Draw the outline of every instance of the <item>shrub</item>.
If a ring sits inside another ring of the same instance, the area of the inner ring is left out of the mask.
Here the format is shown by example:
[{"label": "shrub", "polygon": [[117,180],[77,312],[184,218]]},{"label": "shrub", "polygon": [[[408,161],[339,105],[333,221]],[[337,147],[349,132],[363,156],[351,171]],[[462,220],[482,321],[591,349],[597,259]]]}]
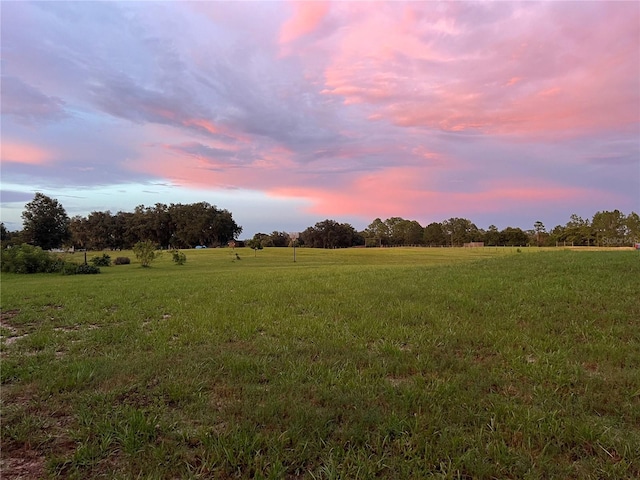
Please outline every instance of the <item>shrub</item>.
[{"label": "shrub", "polygon": [[184,265],[186,262],[186,255],[182,252],[176,249],[175,249],[171,251],[172,258],[174,262],[178,265]]},{"label": "shrub", "polygon": [[60,273],[64,275],[85,274],[93,274],[100,273],[99,268],[93,265],[78,265],[72,262],[68,262],[45,251],[38,247],[26,244],[22,244],[8,249],[2,250],[2,271],[6,272],[27,274],[32,273]]},{"label": "shrub", "polygon": [[47,252],[38,247],[26,244],[24,244],[2,250],[1,260],[2,264],[1,268],[3,272],[21,273],[25,274],[34,273],[47,273],[55,270],[57,259]]},{"label": "shrub", "polygon": [[114,261],[114,265],[123,265],[127,264],[127,265],[131,263],[130,259],[127,257],[117,257]]},{"label": "shrub", "polygon": [[77,274],[78,264],[70,262],[64,262],[59,271],[63,274],[61,275],[73,275]]},{"label": "shrub", "polygon": [[104,254],[100,257],[96,256],[91,259],[91,262],[94,266],[99,267],[107,267],[111,265],[111,258],[108,254]]},{"label": "shrub", "polygon": [[136,256],[140,261],[142,267],[149,267],[151,262],[161,254],[156,252],[156,245],[149,240],[142,242],[137,242],[133,247],[133,251]]},{"label": "shrub", "polygon": [[77,266],[76,270],[76,274],[96,274],[100,273],[100,270],[97,266],[93,265],[86,264],[82,264]]}]

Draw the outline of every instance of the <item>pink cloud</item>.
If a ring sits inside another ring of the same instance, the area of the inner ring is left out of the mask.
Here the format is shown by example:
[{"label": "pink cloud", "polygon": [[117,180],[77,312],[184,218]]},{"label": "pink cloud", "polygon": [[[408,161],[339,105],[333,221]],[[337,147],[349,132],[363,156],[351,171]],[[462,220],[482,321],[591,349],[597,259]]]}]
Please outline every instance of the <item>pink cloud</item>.
[{"label": "pink cloud", "polygon": [[35,165],[43,165],[49,163],[53,158],[53,153],[43,148],[28,144],[5,141],[3,138],[1,149],[0,148],[2,162],[17,163]]},{"label": "pink cloud", "polygon": [[250,137],[237,130],[233,130],[223,125],[214,122],[205,118],[188,118],[180,120],[180,124],[185,127],[193,130],[212,135],[216,138],[223,139],[230,141],[236,141],[244,143],[248,143],[251,141]]},{"label": "pink cloud", "polygon": [[[382,7],[370,10],[355,3],[350,12],[348,27],[343,29],[333,45],[336,50],[324,72],[325,88],[321,93],[341,97],[345,104],[368,104],[375,109],[367,115],[372,119],[385,118],[398,126],[461,131],[474,131],[491,134],[555,133],[562,131],[567,135],[582,134],[601,129],[625,128],[640,122],[638,77],[640,73],[637,39],[640,35],[637,5],[625,5],[621,8],[611,8],[603,4],[593,5],[584,11],[564,5],[534,4],[527,8],[499,9],[495,11],[485,4],[446,5],[443,12],[432,13],[437,9],[431,4],[413,4],[405,9]],[[491,34],[481,35],[489,28],[481,23],[465,26],[474,20],[472,14],[479,16],[491,26]],[[586,34],[584,24],[594,25]]]},{"label": "pink cloud", "polygon": [[532,207],[536,210],[558,204],[579,206],[588,200],[619,201],[610,194],[579,187],[570,187],[543,181],[538,185],[529,185],[529,179],[507,179],[485,185],[471,186],[476,191],[444,190],[438,187],[437,177],[426,169],[398,167],[353,179],[352,183],[340,189],[314,187],[310,188],[281,187],[270,190],[270,194],[279,197],[303,198],[311,203],[308,211],[319,216],[358,216],[364,218],[399,216],[425,221],[459,215],[462,211],[467,215],[504,212],[519,208],[526,209]]},{"label": "pink cloud", "polygon": [[294,11],[292,16],[283,24],[280,31],[279,40],[279,44],[286,44],[312,32],[319,26],[329,11],[330,7],[330,2],[310,1],[296,1],[291,3]]},{"label": "pink cloud", "polygon": [[173,184],[196,188],[242,188],[260,190],[272,188],[283,183],[296,181],[295,164],[292,159],[293,153],[285,147],[277,145],[265,147],[256,153],[245,149],[247,146],[229,145],[212,142],[216,147],[190,141],[173,144],[162,144],[148,143],[145,148],[139,152],[139,158],[126,166],[133,171],[149,174],[166,179]]},{"label": "pink cloud", "polygon": [[193,127],[201,129],[209,133],[214,134],[219,133],[219,129],[209,120],[203,119],[193,118],[195,119],[188,119],[181,122],[187,127]]}]

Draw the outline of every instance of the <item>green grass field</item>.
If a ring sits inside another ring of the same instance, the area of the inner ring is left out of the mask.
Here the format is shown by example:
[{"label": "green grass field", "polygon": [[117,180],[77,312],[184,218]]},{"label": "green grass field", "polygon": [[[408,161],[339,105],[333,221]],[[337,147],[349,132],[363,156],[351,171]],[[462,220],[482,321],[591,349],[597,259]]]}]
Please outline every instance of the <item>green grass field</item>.
[{"label": "green grass field", "polygon": [[500,249],[393,249],[297,250],[297,263],[290,248],[258,251],[221,249],[187,251],[187,264],[176,266],[167,253],[144,270],[129,252],[113,252],[112,257],[129,255],[135,263],[103,268],[101,275],[1,275],[2,477],[125,478],[420,479],[424,478],[627,479],[640,478],[640,256],[634,251],[589,252]]}]

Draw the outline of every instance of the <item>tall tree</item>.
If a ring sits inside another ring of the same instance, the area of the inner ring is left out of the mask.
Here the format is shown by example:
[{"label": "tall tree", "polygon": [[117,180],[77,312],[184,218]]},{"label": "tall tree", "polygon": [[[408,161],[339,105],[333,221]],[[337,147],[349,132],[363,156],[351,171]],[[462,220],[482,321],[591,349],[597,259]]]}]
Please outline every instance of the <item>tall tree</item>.
[{"label": "tall tree", "polygon": [[487,246],[498,246],[500,242],[500,233],[497,227],[492,224],[488,228],[484,235],[484,241]]},{"label": "tall tree", "polygon": [[3,242],[9,239],[9,233],[5,226],[3,222],[1,222],[0,225],[0,241]]},{"label": "tall tree", "polygon": [[175,233],[172,238],[172,244],[184,247],[193,247],[197,245],[205,245],[210,246],[223,245],[237,237],[242,231],[242,227],[238,226],[229,211],[215,207],[206,202],[200,202],[188,205],[172,204],[168,209],[172,223],[175,227]]},{"label": "tall tree", "polygon": [[564,229],[564,237],[563,241],[569,242],[573,245],[578,246],[588,246],[595,242],[595,237],[590,223],[588,219],[584,219],[576,214],[572,214]]},{"label": "tall tree", "polygon": [[270,239],[272,246],[277,247],[286,247],[290,245],[291,241],[289,234],[285,232],[273,231],[271,235],[270,234]]},{"label": "tall tree", "polygon": [[500,232],[499,241],[500,245],[513,246],[526,246],[529,240],[528,236],[522,229],[518,228],[511,227],[507,227]]},{"label": "tall tree", "polygon": [[542,240],[542,235],[546,233],[546,230],[544,224],[539,220],[534,223],[534,229],[535,233],[536,243],[538,247],[541,246]]},{"label": "tall tree", "polygon": [[423,227],[416,221],[407,220],[400,217],[392,217],[384,221],[384,223],[387,227],[390,245],[399,245],[422,244],[424,231]]},{"label": "tall tree", "polygon": [[627,243],[627,232],[626,219],[623,213],[616,209],[613,211],[598,211],[593,217],[591,224],[592,229],[598,244],[603,244],[613,246],[619,246]]},{"label": "tall tree", "polygon": [[389,244],[389,240],[390,234],[389,227],[387,223],[382,221],[380,218],[376,218],[363,232],[367,245],[372,246],[380,246]]},{"label": "tall tree", "polygon": [[446,244],[447,240],[441,223],[433,222],[425,227],[424,232],[424,244],[431,246],[442,246]]},{"label": "tall tree", "polygon": [[402,244],[409,245],[415,245],[424,243],[424,229],[420,223],[414,220],[404,220],[397,225],[395,230],[399,231],[398,232],[398,236],[402,238]]},{"label": "tall tree", "polygon": [[350,224],[346,223],[342,224],[328,219],[321,222],[316,223],[314,227],[309,227],[300,234],[300,239],[304,245],[317,248],[340,248],[349,247],[363,243],[364,241]]},{"label": "tall tree", "polygon": [[82,249],[88,248],[89,239],[88,224],[87,219],[78,215],[71,218],[69,226],[69,230],[71,238],[71,241],[73,245]]},{"label": "tall tree", "polygon": [[624,223],[625,223],[628,239],[631,244],[635,243],[640,242],[640,217],[636,212],[631,212],[626,218]]},{"label": "tall tree", "polygon": [[461,246],[465,243],[480,240],[482,236],[477,226],[467,219],[461,218],[451,218],[442,222],[443,230],[448,241],[453,246]]},{"label": "tall tree", "polygon": [[19,240],[19,236],[18,232],[11,232],[5,227],[4,223],[0,223],[0,248],[4,248],[10,244],[11,244],[13,240]]},{"label": "tall tree", "polygon": [[25,205],[25,209],[22,214],[25,238],[27,242],[46,250],[53,248],[59,248],[66,241],[70,238],[69,227],[70,220],[65,210],[59,202],[37,191],[33,200]]}]

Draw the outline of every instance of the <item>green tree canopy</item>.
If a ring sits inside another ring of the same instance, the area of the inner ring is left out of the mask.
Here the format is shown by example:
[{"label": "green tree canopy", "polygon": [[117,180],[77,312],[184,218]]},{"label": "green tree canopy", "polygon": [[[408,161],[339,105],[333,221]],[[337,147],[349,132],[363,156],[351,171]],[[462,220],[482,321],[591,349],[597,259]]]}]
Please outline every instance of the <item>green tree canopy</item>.
[{"label": "green tree canopy", "polygon": [[69,226],[70,220],[65,210],[59,202],[37,191],[33,200],[25,205],[25,209],[22,214],[24,229],[24,237],[27,242],[40,247],[45,250],[61,247],[70,237]]},{"label": "green tree canopy", "polygon": [[424,244],[431,246],[440,246],[445,245],[447,241],[443,228],[442,224],[437,222],[433,222],[425,227],[424,232]]},{"label": "green tree canopy", "polygon": [[300,240],[304,245],[317,248],[339,248],[350,247],[356,245],[363,244],[364,240],[349,223],[339,223],[333,220],[328,219],[321,222],[316,223],[314,227],[309,227],[300,234]]},{"label": "green tree canopy", "polygon": [[461,218],[451,218],[442,222],[442,227],[447,241],[452,245],[461,246],[465,243],[474,241],[478,241],[481,239],[482,235],[477,226],[467,219]]}]

